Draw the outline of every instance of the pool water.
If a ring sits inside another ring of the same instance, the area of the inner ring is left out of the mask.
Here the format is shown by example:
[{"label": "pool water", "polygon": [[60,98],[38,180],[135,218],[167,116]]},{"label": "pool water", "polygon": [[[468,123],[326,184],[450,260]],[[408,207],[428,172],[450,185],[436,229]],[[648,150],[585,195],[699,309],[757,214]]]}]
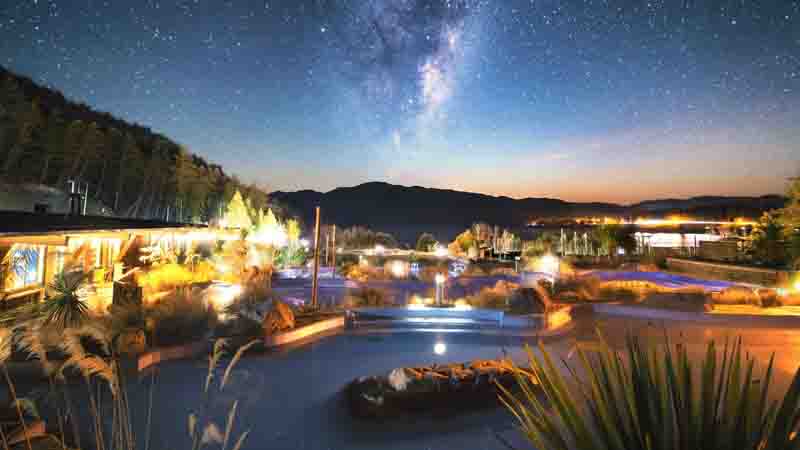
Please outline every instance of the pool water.
[{"label": "pool water", "polygon": [[[469,333],[427,332],[382,332],[374,330],[350,330],[297,348],[242,359],[223,393],[212,398],[211,407],[216,413],[218,424],[224,429],[224,416],[233,400],[239,399],[237,432],[251,429],[246,448],[293,449],[415,449],[458,445],[462,448],[503,448],[490,431],[510,432],[514,421],[501,407],[443,418],[426,416],[399,420],[390,424],[357,421],[351,418],[342,400],[341,391],[348,382],[360,376],[379,375],[398,367],[453,363],[510,356],[517,360],[524,361],[523,338],[508,336],[488,336]],[[175,361],[159,366],[154,415],[154,440],[179,449],[186,441],[186,427],[188,410],[200,404],[205,362],[200,361]],[[143,401],[145,386],[138,384],[132,388],[142,395],[131,394],[133,401]]]}]

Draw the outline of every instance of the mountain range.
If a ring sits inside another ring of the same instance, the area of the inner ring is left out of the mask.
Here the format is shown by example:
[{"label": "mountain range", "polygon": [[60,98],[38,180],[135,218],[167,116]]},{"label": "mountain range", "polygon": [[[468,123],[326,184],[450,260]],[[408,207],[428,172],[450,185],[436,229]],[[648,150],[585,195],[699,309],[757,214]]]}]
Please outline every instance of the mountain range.
[{"label": "mountain range", "polygon": [[742,217],[757,218],[764,211],[782,207],[786,198],[776,195],[753,197],[702,196],[685,199],[667,199],[649,200],[630,205],[600,202],[572,202],[549,198],[514,198],[443,189],[396,185],[383,182],[369,182],[350,187],[340,187],[327,192],[308,190],[289,192],[277,191],[270,195],[272,200],[280,202],[297,214],[308,224],[314,224],[314,207],[321,206],[323,223],[347,227],[357,225],[391,233],[402,241],[410,243],[422,232],[432,232],[439,240],[448,240],[474,222],[481,221],[513,229],[518,229],[533,221],[590,216],[659,217],[674,214],[684,214],[709,220]]}]

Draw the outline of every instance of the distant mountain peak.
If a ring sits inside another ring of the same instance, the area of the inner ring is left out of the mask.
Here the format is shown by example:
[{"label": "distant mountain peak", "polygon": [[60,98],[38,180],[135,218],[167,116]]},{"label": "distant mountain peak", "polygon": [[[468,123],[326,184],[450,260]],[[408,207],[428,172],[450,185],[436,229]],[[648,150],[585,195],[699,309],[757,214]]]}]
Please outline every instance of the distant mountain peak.
[{"label": "distant mountain peak", "polygon": [[685,199],[648,200],[629,206],[600,202],[570,202],[558,199],[529,197],[520,199],[447,189],[392,184],[382,181],[370,181],[353,186],[337,188],[323,193],[311,190],[272,193],[273,198],[301,214],[307,223],[312,223],[315,205],[323,209],[323,222],[342,226],[363,225],[377,230],[391,232],[403,241],[412,242],[419,233],[444,230],[437,238],[450,240],[450,234],[457,232],[475,222],[481,221],[509,228],[521,227],[533,220],[544,218],[590,216],[642,216],[663,215],[677,212],[706,217],[758,216],[762,210],[780,207],[785,200],[779,196],[745,197],[702,196]]}]

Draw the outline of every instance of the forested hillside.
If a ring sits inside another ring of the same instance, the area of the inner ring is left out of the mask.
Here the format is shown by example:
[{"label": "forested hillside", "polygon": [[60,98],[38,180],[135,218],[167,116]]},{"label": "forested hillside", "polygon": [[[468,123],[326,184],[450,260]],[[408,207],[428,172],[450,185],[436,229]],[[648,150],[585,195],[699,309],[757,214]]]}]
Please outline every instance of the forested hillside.
[{"label": "forested hillside", "polygon": [[184,221],[212,220],[237,189],[257,208],[270,207],[266,192],[253,185],[247,185],[226,174],[220,165],[211,164],[174,141],[145,127],[118,119],[107,113],[95,111],[88,106],[70,101],[60,92],[45,88],[0,66],[0,180],[6,183],[44,185],[67,190],[71,179],[79,181],[82,191],[87,184],[90,200],[103,204],[114,215],[145,218],[157,218]]}]

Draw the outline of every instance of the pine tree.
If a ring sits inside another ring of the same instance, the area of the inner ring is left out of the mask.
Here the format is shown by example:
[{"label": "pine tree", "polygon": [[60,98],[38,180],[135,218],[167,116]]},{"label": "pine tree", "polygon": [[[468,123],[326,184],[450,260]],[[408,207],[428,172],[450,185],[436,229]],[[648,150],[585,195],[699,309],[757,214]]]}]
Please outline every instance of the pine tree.
[{"label": "pine tree", "polygon": [[252,227],[252,222],[245,202],[240,192],[236,190],[231,200],[228,204],[224,219],[224,223],[225,227],[239,229],[245,231],[249,231]]},{"label": "pine tree", "polygon": [[43,120],[38,101],[34,100],[28,106],[25,111],[17,116],[16,127],[16,137],[15,142],[9,151],[2,169],[2,173],[7,177],[12,173],[23,154],[32,145],[36,131],[41,125]]}]

